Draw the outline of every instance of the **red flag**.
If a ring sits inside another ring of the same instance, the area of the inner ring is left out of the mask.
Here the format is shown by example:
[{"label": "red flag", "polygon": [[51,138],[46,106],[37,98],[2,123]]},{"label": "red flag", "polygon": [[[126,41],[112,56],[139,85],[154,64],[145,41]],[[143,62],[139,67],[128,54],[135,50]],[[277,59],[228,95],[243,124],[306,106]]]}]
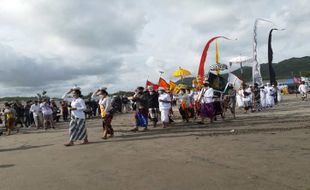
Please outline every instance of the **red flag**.
[{"label": "red flag", "polygon": [[207,56],[207,54],[209,47],[212,42],[218,38],[220,38],[229,39],[223,36],[217,36],[212,38],[207,42],[207,43],[205,47],[201,56],[201,58],[198,71],[198,77],[199,81],[198,79],[199,84],[202,84],[204,80],[204,73],[205,75],[204,69]]},{"label": "red flag", "polygon": [[160,77],[159,79],[158,86],[161,87],[166,88],[164,89],[169,89],[170,87],[169,83],[167,83],[164,79]]},{"label": "red flag", "polygon": [[146,89],[148,86],[152,86],[154,89],[155,90],[156,90],[160,87],[158,85],[151,82],[147,80],[146,83]]}]

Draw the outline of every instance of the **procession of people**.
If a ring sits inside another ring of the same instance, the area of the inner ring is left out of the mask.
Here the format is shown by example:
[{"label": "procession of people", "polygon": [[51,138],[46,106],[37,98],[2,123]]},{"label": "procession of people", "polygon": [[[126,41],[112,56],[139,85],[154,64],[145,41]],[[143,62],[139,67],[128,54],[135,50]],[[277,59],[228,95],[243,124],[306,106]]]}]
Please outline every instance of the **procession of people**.
[{"label": "procession of people", "polygon": [[[200,88],[182,88],[177,92],[172,93],[169,89],[161,87],[155,90],[153,86],[148,86],[145,88],[141,86],[137,87],[133,96],[129,97],[122,96],[120,100],[132,105],[130,106],[121,106],[121,110],[125,110],[126,113],[132,109],[134,112],[133,116],[135,123],[134,127],[130,131],[134,132],[141,131],[148,131],[150,126],[157,128],[160,122],[163,128],[169,127],[173,121],[173,112],[179,111],[182,120],[185,124],[190,122],[190,120],[200,125],[205,126],[216,121],[218,112],[223,113],[229,110],[235,119],[236,107],[244,110],[244,113],[262,111],[273,107],[281,101],[281,93],[277,87],[268,83],[264,86],[242,84],[240,89],[236,90],[232,84],[228,83],[225,92],[218,94],[218,91],[212,88],[206,79]],[[20,128],[51,129],[55,129],[61,115],[62,121],[66,122],[70,117],[69,128],[69,136],[68,141],[64,146],[73,146],[76,141],[82,141],[82,144],[88,144],[87,122],[86,121],[87,106],[83,98],[81,89],[77,86],[68,90],[58,102],[58,108],[56,101],[51,99],[46,98],[42,100],[27,101],[24,106],[18,101],[13,104],[6,103],[2,112],[7,135],[11,135],[13,131],[19,132]],[[113,106],[115,100],[108,92],[107,88],[103,87],[96,90],[91,97],[91,101],[96,102],[99,114],[102,121],[102,140],[114,137],[114,130],[112,126],[112,122],[118,106]],[[309,91],[308,85],[302,81],[298,89],[304,102]],[[178,109],[173,109],[174,105],[174,100]],[[205,119],[210,120],[207,124]]]}]

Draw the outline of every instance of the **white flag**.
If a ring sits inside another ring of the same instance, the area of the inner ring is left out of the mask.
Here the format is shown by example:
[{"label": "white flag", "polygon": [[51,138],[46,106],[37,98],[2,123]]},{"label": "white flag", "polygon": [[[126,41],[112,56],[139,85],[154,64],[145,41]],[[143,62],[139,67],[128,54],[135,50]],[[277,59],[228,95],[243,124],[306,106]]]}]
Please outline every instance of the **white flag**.
[{"label": "white flag", "polygon": [[235,90],[239,90],[241,88],[243,81],[238,78],[238,77],[231,73],[229,73],[228,79],[228,83],[232,84]]}]

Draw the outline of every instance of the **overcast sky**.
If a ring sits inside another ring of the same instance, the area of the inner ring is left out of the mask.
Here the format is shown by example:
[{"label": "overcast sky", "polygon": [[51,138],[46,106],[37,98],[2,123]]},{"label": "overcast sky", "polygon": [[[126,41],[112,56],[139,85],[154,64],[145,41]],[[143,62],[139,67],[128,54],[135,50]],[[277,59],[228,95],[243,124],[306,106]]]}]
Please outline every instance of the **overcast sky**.
[{"label": "overcast sky", "polygon": [[[132,90],[139,85],[144,85],[147,78],[154,82],[158,81],[159,71],[165,71],[163,77],[168,80],[177,80],[171,77],[172,72],[180,66],[190,70],[195,76],[197,72],[201,54],[205,44],[212,36],[223,35],[237,40],[219,40],[221,62],[227,63],[229,59],[240,55],[252,57],[253,25],[256,18],[263,18],[271,21],[286,31],[275,31],[273,37],[274,63],[293,57],[300,57],[309,55],[310,45],[309,41],[310,29],[310,6],[307,0],[258,0],[254,1],[232,0],[159,0],[155,1],[141,0],[130,1],[124,0],[0,0],[0,96],[31,96],[44,89],[52,96],[60,96],[69,88],[76,84],[82,88],[82,92],[86,94],[101,86],[106,86],[111,93],[120,90]],[[267,40],[269,30],[274,26],[269,23],[260,22],[258,29],[258,58],[261,63],[267,62]],[[214,64],[214,46],[211,46],[206,65]]]}]

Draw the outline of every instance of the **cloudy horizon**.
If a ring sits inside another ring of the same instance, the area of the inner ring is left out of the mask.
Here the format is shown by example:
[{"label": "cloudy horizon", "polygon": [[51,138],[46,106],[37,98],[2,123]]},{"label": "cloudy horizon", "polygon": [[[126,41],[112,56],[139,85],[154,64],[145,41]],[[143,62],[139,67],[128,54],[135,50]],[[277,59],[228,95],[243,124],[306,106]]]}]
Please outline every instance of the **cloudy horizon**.
[{"label": "cloudy horizon", "polygon": [[[76,84],[81,87],[84,94],[106,85],[111,93],[120,90],[132,90],[139,85],[144,85],[146,80],[157,81],[159,76],[159,71],[164,71],[163,77],[168,80],[177,80],[171,76],[172,72],[180,66],[189,70],[196,76],[202,51],[206,42],[213,36],[222,35],[236,40],[219,40],[221,62],[227,63],[229,59],[240,55],[252,57],[253,25],[256,18],[262,18],[272,21],[277,27],[287,29],[283,31],[274,31],[273,36],[274,62],[278,62],[293,57],[301,57],[309,55],[310,44],[306,42],[310,33],[310,7],[306,0],[278,0],[274,1],[260,0],[254,2],[250,1],[233,0],[228,2],[223,0],[214,1],[160,0],[155,2],[142,0],[132,1],[118,0],[114,1],[98,0],[87,1],[79,0],[54,1],[42,0],[31,0],[27,1],[17,0],[0,0],[0,21],[1,25],[0,36],[0,86],[1,90],[0,97],[7,96],[32,96],[45,89],[50,96],[60,97],[66,90]],[[258,28],[258,59],[260,63],[267,63],[267,39],[269,30],[275,26],[269,23],[261,22]],[[214,49],[212,45],[207,61],[207,65],[214,63]]]}]

